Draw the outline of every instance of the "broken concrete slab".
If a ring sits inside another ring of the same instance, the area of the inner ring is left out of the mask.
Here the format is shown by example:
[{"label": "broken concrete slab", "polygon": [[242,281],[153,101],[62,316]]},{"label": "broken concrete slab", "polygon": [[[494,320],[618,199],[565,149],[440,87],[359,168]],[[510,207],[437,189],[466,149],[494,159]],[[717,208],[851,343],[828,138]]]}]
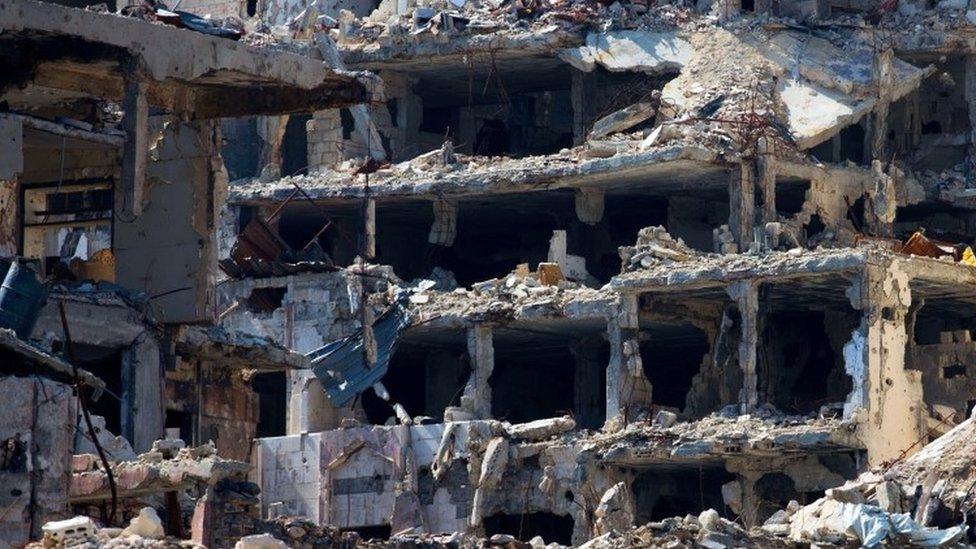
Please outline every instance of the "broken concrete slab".
[{"label": "broken concrete slab", "polygon": [[587,37],[585,46],[563,50],[558,54],[560,58],[581,71],[591,72],[599,65],[612,72],[630,71],[654,74],[680,70],[692,55],[693,49],[690,43],[673,32],[659,32],[628,30],[622,30],[603,33],[590,33]]},{"label": "broken concrete slab", "polygon": [[597,139],[611,134],[625,131],[654,117],[657,111],[656,107],[654,102],[646,101],[642,101],[610,114],[594,122],[590,135],[590,139]]},{"label": "broken concrete slab", "polygon": [[782,78],[777,85],[777,93],[785,106],[790,130],[798,146],[802,149],[812,148],[837,134],[841,129],[857,122],[872,110],[874,103],[873,99],[868,98],[859,100],[837,90],[832,90],[802,79]]}]

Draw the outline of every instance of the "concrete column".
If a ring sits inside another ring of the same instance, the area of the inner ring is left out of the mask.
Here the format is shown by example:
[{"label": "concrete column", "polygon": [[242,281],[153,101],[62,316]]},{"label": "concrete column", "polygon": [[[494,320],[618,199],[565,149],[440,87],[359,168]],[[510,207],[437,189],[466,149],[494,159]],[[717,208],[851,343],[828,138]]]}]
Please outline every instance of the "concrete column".
[{"label": "concrete column", "polygon": [[260,164],[260,175],[262,180],[269,181],[288,174],[281,174],[281,168],[282,160],[281,156],[283,140],[289,119],[289,115],[261,116],[256,118],[256,129],[261,141]]},{"label": "concrete column", "polygon": [[462,407],[468,410],[477,418],[486,419],[491,417],[491,407],[492,401],[491,388],[488,381],[494,367],[493,335],[491,326],[479,322],[467,330],[467,348],[471,363],[471,374],[464,388],[462,399]]},{"label": "concrete column", "polygon": [[144,198],[147,157],[149,147],[148,140],[148,116],[147,83],[142,75],[138,72],[126,76],[123,103],[123,125],[126,137],[123,149],[122,172],[121,183],[115,193],[115,210],[125,218],[137,216],[142,213]]},{"label": "concrete column", "polygon": [[375,198],[367,198],[363,210],[363,247],[362,254],[365,260],[371,260],[375,257],[376,229]]},{"label": "concrete column", "polygon": [[456,238],[457,232],[457,219],[458,207],[455,201],[442,199],[438,199],[433,202],[433,213],[434,217],[428,237],[428,242],[432,244],[448,247],[452,246]]},{"label": "concrete column", "polygon": [[610,346],[610,358],[606,375],[606,423],[613,422],[620,426],[636,416],[643,409],[648,409],[652,402],[652,386],[644,374],[642,361],[639,350],[638,304],[636,295],[623,295],[616,316],[609,319],[607,336]]},{"label": "concrete column", "polygon": [[22,124],[19,119],[9,118],[0,115],[0,257],[16,256],[19,248],[20,232],[18,211],[19,189],[17,177],[23,170],[23,161]]},{"label": "concrete column", "polygon": [[601,367],[599,363],[600,347],[602,342],[599,338],[583,337],[570,348],[575,358],[574,373],[574,413],[578,427],[597,429],[602,425],[604,419],[601,408],[601,401],[604,397],[601,390]]},{"label": "concrete column", "polygon": [[19,246],[20,232],[18,211],[19,185],[16,178],[9,180],[0,180],[0,257],[11,257],[17,255]]},{"label": "concrete column", "polygon": [[581,71],[574,68],[571,72],[571,99],[573,114],[574,144],[579,145],[586,141],[586,135],[593,118],[593,107],[596,97],[596,83],[594,74]]},{"label": "concrete column", "polygon": [[872,159],[887,162],[888,158],[887,151],[888,118],[890,105],[892,100],[893,72],[892,66],[894,53],[890,47],[877,54],[877,71],[878,99],[872,116],[871,139],[871,149]]},{"label": "concrete column", "polygon": [[729,217],[729,226],[740,252],[748,251],[753,240],[753,225],[755,205],[755,180],[756,167],[751,161],[742,161],[738,173],[733,173],[729,183],[730,212]]},{"label": "concrete column", "polygon": [[287,392],[288,408],[287,412],[286,431],[288,435],[296,435],[306,433],[312,433],[339,428],[343,418],[358,418],[355,411],[350,408],[335,408],[328,399],[320,382],[311,370],[294,370],[287,373],[289,383]]},{"label": "concrete column", "polygon": [[844,349],[845,370],[853,379],[853,389],[845,406],[845,413],[857,426],[857,435],[868,450],[868,462],[873,466],[913,453],[924,445],[923,437],[926,432],[922,391],[920,371],[906,369],[905,353],[910,336],[906,329],[906,321],[911,305],[910,277],[894,263],[890,265],[868,265],[847,292],[853,306],[862,311],[862,322]]},{"label": "concrete column", "polygon": [[149,332],[144,332],[129,349],[124,352],[122,360],[122,374],[123,388],[121,418],[122,433],[130,442],[137,453],[149,451],[154,441],[161,438],[164,433],[164,414],[163,395],[164,373],[161,366],[159,344]]},{"label": "concrete column", "polygon": [[970,127],[970,155],[976,150],[976,55],[969,54],[966,61],[965,78],[965,96],[968,106],[968,111]]},{"label": "concrete column", "polygon": [[740,316],[741,330],[738,352],[738,360],[743,376],[743,384],[739,398],[741,413],[747,413],[754,409],[758,403],[758,379],[756,367],[757,362],[758,328],[758,311],[759,307],[758,292],[758,282],[750,280],[742,280],[731,283],[727,289],[729,296],[736,301]]},{"label": "concrete column", "polygon": [[865,218],[867,227],[871,234],[881,237],[890,238],[894,236],[894,223],[897,212],[897,188],[896,177],[900,175],[899,170],[891,164],[887,173],[884,169],[883,163],[875,159],[872,163],[872,174],[875,186],[870,202],[870,211],[866,212]]},{"label": "concrete column", "polygon": [[759,147],[760,153],[756,160],[756,191],[761,192],[762,208],[757,218],[763,227],[767,223],[777,221],[776,204],[776,168],[775,157],[768,152],[768,145],[764,139],[760,139]]}]

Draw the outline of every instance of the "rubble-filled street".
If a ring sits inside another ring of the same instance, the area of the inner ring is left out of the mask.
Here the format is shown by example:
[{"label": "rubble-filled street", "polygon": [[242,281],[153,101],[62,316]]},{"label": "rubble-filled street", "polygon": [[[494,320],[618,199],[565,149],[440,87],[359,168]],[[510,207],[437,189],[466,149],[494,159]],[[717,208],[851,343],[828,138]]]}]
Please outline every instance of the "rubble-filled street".
[{"label": "rubble-filled street", "polygon": [[0,0],[0,499],[0,549],[417,549],[976,547],[976,0],[145,0]]}]

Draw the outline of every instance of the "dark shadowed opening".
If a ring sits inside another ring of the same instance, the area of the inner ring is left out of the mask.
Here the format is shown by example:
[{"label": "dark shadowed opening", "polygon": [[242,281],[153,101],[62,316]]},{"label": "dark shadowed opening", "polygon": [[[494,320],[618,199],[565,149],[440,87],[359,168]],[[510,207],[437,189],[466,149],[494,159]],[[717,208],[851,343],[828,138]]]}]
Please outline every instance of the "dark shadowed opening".
[{"label": "dark shadowed opening", "polygon": [[497,514],[486,517],[483,522],[487,538],[497,534],[508,534],[523,542],[527,542],[536,536],[540,536],[547,544],[553,542],[570,547],[574,523],[572,516],[562,516],[551,513],[538,512],[536,513],[514,514]]}]

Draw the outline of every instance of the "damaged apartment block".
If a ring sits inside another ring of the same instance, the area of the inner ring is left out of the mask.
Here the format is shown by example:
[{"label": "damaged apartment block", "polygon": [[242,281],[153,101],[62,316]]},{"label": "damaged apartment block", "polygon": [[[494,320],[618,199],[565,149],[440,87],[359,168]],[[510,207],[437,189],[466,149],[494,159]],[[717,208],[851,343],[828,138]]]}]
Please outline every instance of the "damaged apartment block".
[{"label": "damaged apartment block", "polygon": [[696,3],[570,0],[305,0],[22,1],[0,5],[0,337],[0,393],[10,405],[0,430],[0,544],[37,547],[414,547],[615,547],[962,546],[974,545],[976,362],[976,184],[973,180],[976,73],[970,41],[976,13],[963,3],[705,0]]}]

